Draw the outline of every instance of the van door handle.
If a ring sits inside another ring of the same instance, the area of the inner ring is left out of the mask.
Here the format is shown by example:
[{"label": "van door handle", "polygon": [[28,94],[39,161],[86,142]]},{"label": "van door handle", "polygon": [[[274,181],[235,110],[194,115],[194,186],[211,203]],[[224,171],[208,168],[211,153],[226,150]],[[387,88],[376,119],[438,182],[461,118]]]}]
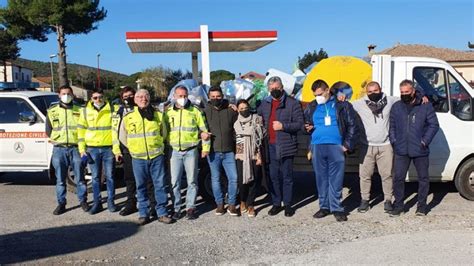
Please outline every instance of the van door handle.
[{"label": "van door handle", "polygon": [[5,129],[0,129],[0,133],[5,133]]}]

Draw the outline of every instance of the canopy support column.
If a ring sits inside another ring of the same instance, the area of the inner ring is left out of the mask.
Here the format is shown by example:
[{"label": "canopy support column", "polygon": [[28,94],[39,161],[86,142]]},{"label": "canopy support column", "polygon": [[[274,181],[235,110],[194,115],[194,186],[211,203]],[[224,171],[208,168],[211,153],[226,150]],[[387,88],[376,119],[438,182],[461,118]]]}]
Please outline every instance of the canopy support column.
[{"label": "canopy support column", "polygon": [[200,26],[201,46],[201,59],[202,69],[201,67],[202,75],[202,84],[211,86],[210,85],[210,72],[209,51],[209,37],[208,26],[206,25],[202,25]]}]

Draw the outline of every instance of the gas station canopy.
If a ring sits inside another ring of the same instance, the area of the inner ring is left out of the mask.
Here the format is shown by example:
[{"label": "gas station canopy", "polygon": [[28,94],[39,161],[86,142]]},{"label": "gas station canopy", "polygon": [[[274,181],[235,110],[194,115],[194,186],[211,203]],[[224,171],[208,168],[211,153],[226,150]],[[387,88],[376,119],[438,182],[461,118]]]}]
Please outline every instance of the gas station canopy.
[{"label": "gas station canopy", "polygon": [[202,83],[210,86],[210,75],[209,52],[237,52],[254,51],[277,40],[277,31],[208,31],[208,25],[200,25],[200,31],[188,32],[126,32],[126,41],[128,45],[133,53],[183,53],[188,52],[192,54],[192,70],[194,78],[197,79],[198,70],[197,59],[197,53],[201,52],[201,59]]},{"label": "gas station canopy", "polygon": [[[126,37],[127,43],[133,53],[171,53],[194,52],[201,52],[201,32],[127,32]],[[209,45],[209,52],[227,52],[254,51],[276,40],[277,40],[277,31],[208,31]]]}]

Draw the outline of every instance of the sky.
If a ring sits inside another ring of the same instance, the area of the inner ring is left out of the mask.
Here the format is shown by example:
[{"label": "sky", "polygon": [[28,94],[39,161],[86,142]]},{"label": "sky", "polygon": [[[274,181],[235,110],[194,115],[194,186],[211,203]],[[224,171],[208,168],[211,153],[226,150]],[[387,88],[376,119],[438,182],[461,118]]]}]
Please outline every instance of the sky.
[{"label": "sky", "polygon": [[[422,44],[468,51],[467,42],[474,43],[474,0],[363,0],[357,1],[323,0],[228,0],[224,1],[200,0],[101,0],[99,4],[107,10],[107,17],[97,25],[98,29],[87,34],[67,36],[67,62],[97,67],[97,54],[100,53],[100,68],[131,75],[147,68],[161,65],[172,69],[191,70],[191,57],[190,53],[154,54],[146,54],[132,53],[126,43],[125,33],[129,31],[199,31],[199,26],[203,24],[208,25],[210,31],[245,30],[277,30],[278,40],[254,52],[210,53],[210,70],[225,69],[236,74],[254,71],[264,74],[269,68],[274,68],[287,72],[292,72],[297,59],[308,52],[322,48],[331,56],[338,55],[349,55],[359,57],[367,56],[367,45],[372,44],[377,45],[377,51],[392,47],[396,44]],[[57,52],[57,45],[55,35],[50,35],[47,43],[30,40],[20,42],[21,58],[49,62],[49,55]],[[6,6],[7,0],[0,0],[0,6]]]}]

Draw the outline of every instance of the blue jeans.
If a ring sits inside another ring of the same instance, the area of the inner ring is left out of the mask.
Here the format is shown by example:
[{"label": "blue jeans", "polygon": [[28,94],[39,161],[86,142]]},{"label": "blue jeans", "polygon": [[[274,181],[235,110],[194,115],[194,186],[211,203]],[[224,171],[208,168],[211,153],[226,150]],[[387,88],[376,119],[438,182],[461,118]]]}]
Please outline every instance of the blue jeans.
[{"label": "blue jeans", "polygon": [[79,202],[87,201],[87,190],[84,178],[84,169],[81,164],[81,158],[79,153],[77,147],[53,147],[52,162],[55,171],[56,181],[56,192],[57,200],[58,204],[66,204],[66,178],[68,174],[69,168],[70,166],[74,173],[74,182],[76,183],[77,195]]},{"label": "blue jeans", "polygon": [[335,144],[311,144],[312,156],[312,163],[315,173],[320,209],[330,210],[332,212],[343,212],[344,210],[341,204],[343,183],[345,168],[345,159],[343,150],[341,145]]},{"label": "blue jeans", "polygon": [[294,157],[290,156],[281,158],[277,158],[276,145],[271,143],[269,146],[269,155],[270,159],[269,166],[270,181],[271,181],[270,191],[272,203],[273,206],[281,206],[282,199],[285,206],[291,206],[292,202],[293,184],[293,161]]},{"label": "blue jeans", "polygon": [[238,187],[237,182],[237,172],[236,165],[235,156],[234,152],[213,152],[208,155],[207,159],[210,167],[213,194],[215,199],[216,204],[223,204],[223,194],[221,190],[220,176],[221,172],[221,166],[223,167],[225,172],[227,176],[228,184],[228,205],[236,205],[236,200]]},{"label": "blue jeans", "polygon": [[137,194],[136,194],[138,205],[139,217],[149,217],[149,209],[150,203],[147,192],[148,180],[152,179],[154,187],[154,193],[156,201],[156,205],[155,207],[158,217],[167,216],[168,214],[166,207],[168,201],[167,197],[164,166],[165,161],[164,156],[161,155],[150,160],[136,159],[132,158],[133,172],[135,177]]},{"label": "blue jeans", "polygon": [[185,170],[187,179],[186,207],[186,208],[191,209],[195,208],[195,203],[197,195],[198,185],[197,181],[198,167],[198,152],[197,148],[195,148],[187,151],[179,151],[173,150],[170,161],[170,166],[172,189],[172,198],[174,206],[174,211],[179,213],[181,205],[181,178],[184,170]]},{"label": "blue jeans", "polygon": [[92,184],[94,200],[94,204],[101,203],[101,189],[100,189],[102,169],[104,169],[104,174],[106,178],[107,189],[108,197],[108,202],[113,202],[115,195],[115,190],[113,174],[114,162],[115,159],[111,147],[88,147],[87,150],[94,162],[93,164],[88,164],[91,170],[92,178]]}]

